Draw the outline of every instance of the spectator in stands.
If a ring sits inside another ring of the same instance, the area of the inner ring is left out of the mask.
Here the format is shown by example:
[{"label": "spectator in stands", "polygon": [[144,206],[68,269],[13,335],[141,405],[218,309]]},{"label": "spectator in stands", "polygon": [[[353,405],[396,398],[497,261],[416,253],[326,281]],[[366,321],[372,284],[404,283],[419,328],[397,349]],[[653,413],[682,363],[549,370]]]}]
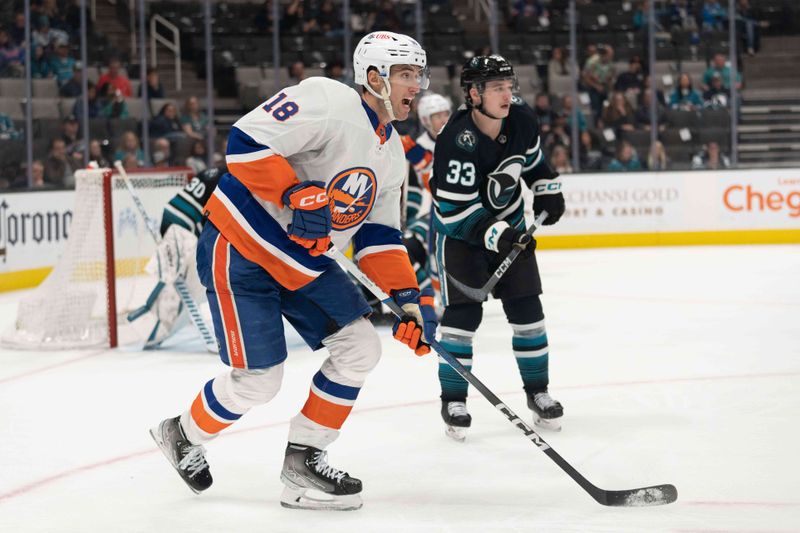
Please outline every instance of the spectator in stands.
[{"label": "spectator in stands", "polygon": [[[71,0],[65,10],[63,18],[67,26],[67,30],[72,36],[74,40],[79,40],[80,20],[80,8],[81,0]],[[93,33],[93,23],[90,11],[90,3],[86,2],[86,15],[87,34],[90,35]]]},{"label": "spectator in stands", "polygon": [[305,68],[304,63],[300,60],[298,60],[293,62],[288,65],[287,70],[290,82],[290,85],[294,85],[302,81],[308,77],[305,72]]},{"label": "spectator in stands", "polygon": [[[668,105],[668,101],[665,94],[663,90],[657,87],[656,92],[656,97],[658,102],[660,106],[664,106]],[[649,74],[646,74],[644,78],[643,91],[647,90],[651,88],[651,79]],[[641,93],[640,98],[641,100]]]},{"label": "spectator in stands", "polygon": [[0,27],[0,77],[24,77],[25,73],[24,62],[25,53],[24,49],[15,43],[6,29]]},{"label": "spectator in stands", "polygon": [[120,91],[124,97],[129,98],[132,96],[132,91],[130,81],[121,71],[121,61],[117,58],[110,58],[108,65],[108,71],[101,75],[97,82],[98,91],[102,94],[107,94],[105,87],[108,83]]},{"label": "spectator in stands", "polygon": [[31,171],[31,182],[33,188],[44,188],[48,185],[45,180],[45,166],[41,160],[37,159],[32,162]]},{"label": "spectator in stands", "polygon": [[83,144],[79,136],[79,122],[75,115],[68,115],[62,120],[61,129],[61,138],[65,143],[66,150],[68,155],[72,154],[76,151],[83,151],[82,143]]},{"label": "spectator in stands", "polygon": [[[102,116],[103,104],[97,94],[96,86],[93,82],[89,81],[87,83],[87,90],[88,114],[89,118],[96,118]],[[82,117],[83,109],[83,99],[77,97],[73,105],[72,114],[78,117]]]},{"label": "spectator in stands", "polygon": [[614,91],[629,92],[637,95],[642,91],[644,84],[644,76],[642,72],[643,68],[640,56],[632,56],[629,61],[628,71],[619,74],[614,85]]},{"label": "spectator in stands", "polygon": [[751,6],[749,0],[739,0],[738,5],[736,22],[737,24],[737,30],[744,40],[748,54],[752,56],[760,49],[760,41],[759,12]]},{"label": "spectator in stands", "polygon": [[[271,0],[266,0],[258,11],[254,18],[254,27],[261,33],[271,33],[273,26],[273,21],[272,4]],[[281,21],[282,31],[285,21]]]},{"label": "spectator in stands", "polygon": [[594,135],[588,130],[584,130],[580,135],[580,139],[579,156],[581,169],[586,170],[601,170],[604,156],[603,152],[597,145],[597,141]]},{"label": "spectator in stands", "polygon": [[36,28],[31,35],[33,46],[41,46],[44,50],[48,54],[58,42],[69,42],[69,37],[67,33],[61,30],[51,28],[49,18],[45,15],[40,15],[37,20]]},{"label": "spectator in stands", "polygon": [[108,83],[104,86],[107,92],[104,101],[103,106],[100,112],[100,116],[113,119],[118,118],[127,118],[129,113],[126,101],[122,92],[112,84]]},{"label": "spectator in stands", "polygon": [[703,93],[704,107],[714,109],[727,108],[730,101],[730,91],[724,87],[722,77],[717,73],[715,73],[711,80],[711,86]]},{"label": "spectator in stands", "polygon": [[663,143],[656,141],[651,146],[648,156],[647,163],[647,169],[655,171],[664,170],[668,170],[669,163]]},{"label": "spectator in stands", "polygon": [[131,156],[137,161],[138,166],[145,166],[144,154],[140,146],[140,142],[138,136],[132,131],[126,131],[122,136],[120,144],[113,157],[114,161],[121,161],[125,164],[126,157]]},{"label": "spectator in stands", "polygon": [[285,9],[281,21],[281,31],[291,34],[302,33],[307,33],[308,29],[304,14],[304,9],[303,0],[291,0]]},{"label": "spectator in stands", "polygon": [[343,36],[343,26],[342,21],[343,15],[340,9],[335,6],[333,1],[329,0],[323,0],[319,8],[316,18],[319,29],[327,38],[339,38]]},{"label": "spectator in stands", "polygon": [[583,83],[587,87],[590,97],[593,114],[596,121],[602,113],[603,103],[606,99],[616,76],[613,60],[614,54],[613,49],[609,46],[598,46],[598,52],[597,59],[590,58],[586,63],[582,76]]},{"label": "spectator in stands", "polygon": [[605,128],[612,128],[618,137],[622,131],[632,131],[635,129],[636,121],[633,109],[622,92],[616,91],[613,92],[609,101],[609,105],[603,109],[600,127]]},{"label": "spectator in stands", "polygon": [[383,0],[375,16],[371,31],[386,30],[396,32],[401,31],[401,19],[394,3],[390,0]]},{"label": "spectator in stands", "polygon": [[73,57],[69,56],[69,47],[66,41],[59,41],[56,45],[56,51],[55,55],[51,57],[50,64],[50,70],[55,76],[57,85],[60,89],[69,82],[73,78],[76,61]]},{"label": "spectator in stands", "polygon": [[536,95],[533,110],[538,119],[540,131],[543,135],[549,133],[552,127],[555,118],[551,104],[549,95],[545,93],[540,93]]},{"label": "spectator in stands", "polygon": [[697,27],[693,12],[688,0],[672,0],[672,2],[667,8],[667,16],[671,29],[688,30],[695,30]]},{"label": "spectator in stands", "polygon": [[165,97],[164,89],[160,81],[158,72],[156,68],[151,66],[147,68],[146,75],[146,82],[144,85],[140,85],[138,92],[138,96],[143,96],[143,90],[147,90],[144,96],[147,100],[156,98],[161,99]]},{"label": "spectator in stands", "polygon": [[571,145],[571,138],[568,132],[567,115],[560,111],[553,113],[554,120],[550,131],[543,139],[543,146],[546,153],[551,147],[560,145],[570,147]]},{"label": "spectator in stands", "polygon": [[19,11],[15,13],[14,22],[9,31],[11,38],[16,45],[23,46],[25,39],[26,19],[23,11]]},{"label": "spectator in stands", "polygon": [[190,167],[195,175],[207,169],[206,158],[206,146],[204,141],[195,140],[192,145],[190,154],[185,161],[186,166]]},{"label": "spectator in stands", "polygon": [[31,74],[33,78],[40,79],[51,77],[52,73],[50,69],[50,63],[45,53],[45,49],[41,46],[36,46],[34,49],[34,53],[31,62]]},{"label": "spectator in stands", "polygon": [[14,122],[7,114],[0,112],[0,140],[20,140],[23,136],[21,131],[16,129]]},{"label": "spectator in stands", "polygon": [[325,69],[325,76],[345,84],[350,85],[352,84],[352,80],[345,75],[344,68],[343,64],[341,60],[337,58],[327,65]]},{"label": "spectator in stands", "polygon": [[[560,47],[557,47],[552,50],[552,56],[548,63],[548,83],[558,77],[562,77],[569,76],[570,72],[570,65],[564,49]],[[548,91],[550,91],[550,87],[548,85]]]},{"label": "spectator in stands", "polygon": [[185,101],[184,113],[180,118],[180,122],[184,133],[189,137],[197,140],[201,140],[205,139],[208,123],[208,118],[200,109],[199,101],[196,96],[191,96]]},{"label": "spectator in stands", "polygon": [[49,147],[49,152],[44,164],[44,178],[45,182],[55,187],[74,187],[74,180],[73,173],[76,167],[67,155],[66,146],[64,140],[59,137],[51,139]]},{"label": "spectator in stands", "polygon": [[702,151],[695,155],[692,160],[692,169],[718,170],[730,168],[731,162],[727,155],[721,153],[720,147],[717,142],[713,141],[707,144]]},{"label": "spectator in stands", "polygon": [[673,109],[688,110],[696,110],[703,107],[703,101],[701,96],[693,87],[691,77],[686,73],[680,74],[678,85],[673,92],[670,99],[670,106]]},{"label": "spectator in stands", "polygon": [[170,102],[164,104],[159,112],[156,116],[150,123],[150,134],[153,138],[164,137],[170,140],[175,140],[186,137],[178,118],[176,106]]},{"label": "spectator in stands", "polygon": [[[561,102],[562,112],[567,116],[567,131],[571,133],[573,125],[573,115],[572,95],[564,95]],[[587,122],[582,110],[578,107],[577,112],[577,119],[579,132],[585,131],[587,127]]]},{"label": "spectator in stands", "polygon": [[59,86],[59,95],[63,97],[73,98],[82,94],[82,66],[80,62],[75,62],[73,68],[72,75],[68,81],[62,85]]},{"label": "spectator in stands", "polygon": [[172,151],[171,144],[169,140],[165,138],[156,138],[153,142],[153,147],[154,161],[155,159],[155,153],[160,152],[165,155],[166,162],[166,166],[173,166],[174,162],[172,155]]},{"label": "spectator in stands", "polygon": [[637,154],[633,146],[627,141],[622,140],[617,144],[616,157],[612,159],[608,166],[608,170],[613,171],[637,171],[642,169],[642,167]]},{"label": "spectator in stands", "polygon": [[167,154],[159,150],[157,150],[152,153],[152,166],[156,168],[167,168],[170,166],[168,158],[168,154]]},{"label": "spectator in stands", "polygon": [[[638,106],[635,112],[636,124],[637,127],[648,131],[651,129],[651,101],[652,93],[651,89],[647,88],[641,94],[638,102]],[[657,104],[656,119],[659,131],[666,129],[666,112],[662,103],[657,98]]]},{"label": "spectator in stands", "polygon": [[723,8],[719,1],[720,0],[705,0],[701,11],[702,29],[705,31],[722,31],[724,28],[724,24],[727,18],[726,8]]},{"label": "spectator in stands", "polygon": [[[713,57],[711,65],[705,72],[703,76],[703,89],[706,89],[710,87],[713,76],[717,74],[722,78],[723,84],[726,89],[730,90],[730,79],[731,71],[730,66],[725,55],[717,52]],[[742,80],[741,71],[737,71],[737,80],[736,87],[738,91],[742,86],[741,82]]]},{"label": "spectator in stands", "polygon": [[[509,17],[512,28],[517,32],[524,32],[530,27],[543,25],[549,26],[549,13],[541,1],[542,0],[515,0],[510,2]],[[546,24],[540,24],[539,19],[543,17],[548,20]]]},{"label": "spectator in stands", "polygon": [[112,165],[104,153],[103,149],[103,145],[99,139],[91,139],[89,146],[89,158],[91,163],[95,163],[100,168],[110,168]]},{"label": "spectator in stands", "polygon": [[126,154],[122,160],[123,166],[126,170],[134,170],[144,166],[142,161],[138,159],[135,155],[131,154]]},{"label": "spectator in stands", "polygon": [[568,150],[565,146],[557,145],[552,149],[550,160],[550,166],[560,174],[572,173],[574,171],[570,162]]}]

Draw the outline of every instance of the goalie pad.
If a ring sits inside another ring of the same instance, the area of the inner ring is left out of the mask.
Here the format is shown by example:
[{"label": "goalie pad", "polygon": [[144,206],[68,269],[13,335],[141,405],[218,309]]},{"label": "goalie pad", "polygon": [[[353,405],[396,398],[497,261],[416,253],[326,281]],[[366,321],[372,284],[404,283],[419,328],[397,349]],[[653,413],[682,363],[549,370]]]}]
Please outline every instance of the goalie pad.
[{"label": "goalie pad", "polygon": [[191,296],[199,306],[205,299],[205,291],[197,275],[195,258],[197,238],[193,233],[180,226],[173,224],[166,231],[153,256],[145,268],[147,272],[157,276],[159,280],[142,307],[128,315],[128,320],[132,321],[149,312],[155,316],[156,322],[145,344],[145,349],[156,349],[161,343],[189,322],[183,303],[174,284],[179,281],[185,283]]}]

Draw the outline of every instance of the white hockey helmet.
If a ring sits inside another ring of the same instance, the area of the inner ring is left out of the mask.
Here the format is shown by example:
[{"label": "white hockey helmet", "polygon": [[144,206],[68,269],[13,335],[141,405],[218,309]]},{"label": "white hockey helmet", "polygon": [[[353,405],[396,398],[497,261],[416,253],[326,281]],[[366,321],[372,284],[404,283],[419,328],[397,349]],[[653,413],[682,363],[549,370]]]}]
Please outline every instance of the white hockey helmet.
[{"label": "white hockey helmet", "polygon": [[[396,65],[411,65],[421,67],[420,89],[425,90],[429,84],[426,54],[424,50],[418,42],[409,36],[387,31],[377,31],[368,34],[361,39],[356,48],[353,56],[354,78],[355,84],[363,86],[375,96],[382,99],[393,121],[394,116],[389,99],[391,88],[389,81],[391,66]],[[378,73],[383,80],[385,88],[380,94],[369,86],[367,73],[371,66],[376,68]]]},{"label": "white hockey helmet", "polygon": [[452,107],[450,100],[439,94],[435,93],[429,93],[419,99],[417,109],[417,113],[421,123],[428,131],[435,135],[437,132],[433,132],[430,117],[437,113],[446,111],[451,113]]},{"label": "white hockey helmet", "polygon": [[[377,31],[368,34],[361,39],[354,52],[353,61],[355,83],[369,88],[367,74],[369,67],[375,67],[382,78],[388,79],[391,65],[414,65],[420,67],[427,72],[427,64],[426,53],[419,43],[409,36],[387,31]],[[428,79],[426,75],[423,80],[425,82],[421,89],[427,89]]]}]

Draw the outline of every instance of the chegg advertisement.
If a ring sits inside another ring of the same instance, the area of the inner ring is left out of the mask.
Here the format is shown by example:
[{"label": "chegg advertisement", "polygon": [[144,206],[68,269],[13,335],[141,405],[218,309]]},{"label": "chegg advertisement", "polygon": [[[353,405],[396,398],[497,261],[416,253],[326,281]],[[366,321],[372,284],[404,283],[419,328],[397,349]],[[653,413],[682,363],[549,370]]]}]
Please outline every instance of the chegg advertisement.
[{"label": "chegg advertisement", "polygon": [[563,176],[566,212],[557,225],[545,227],[536,232],[542,248],[567,248],[574,247],[703,244],[800,243],[800,169],[768,169],[764,170],[734,170],[715,172],[672,172],[584,174]]}]

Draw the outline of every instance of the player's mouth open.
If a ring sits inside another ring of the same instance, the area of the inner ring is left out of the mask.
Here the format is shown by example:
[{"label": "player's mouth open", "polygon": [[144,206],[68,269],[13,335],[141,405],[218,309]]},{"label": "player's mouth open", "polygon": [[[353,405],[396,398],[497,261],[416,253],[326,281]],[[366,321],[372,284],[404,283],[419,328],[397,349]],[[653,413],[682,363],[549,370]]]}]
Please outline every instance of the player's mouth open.
[{"label": "player's mouth open", "polygon": [[410,107],[412,101],[413,100],[409,98],[405,98],[401,101],[403,105]]}]

